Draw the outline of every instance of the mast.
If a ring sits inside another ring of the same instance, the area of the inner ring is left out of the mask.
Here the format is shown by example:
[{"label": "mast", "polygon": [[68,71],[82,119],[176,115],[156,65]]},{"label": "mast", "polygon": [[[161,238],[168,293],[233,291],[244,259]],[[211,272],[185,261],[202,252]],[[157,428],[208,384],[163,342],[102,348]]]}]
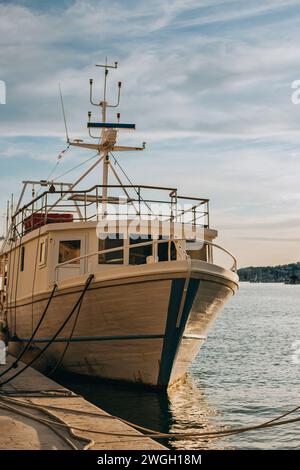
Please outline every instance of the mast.
[{"label": "mast", "polygon": [[[109,149],[104,151],[103,160],[102,185],[103,185],[102,192],[102,210],[104,217],[107,213],[107,209],[108,189],[107,191],[109,168]],[[116,61],[113,66],[107,64],[107,56],[104,64],[96,64],[96,67],[100,67],[104,68],[104,79],[103,100],[100,104],[102,111],[102,123],[105,124],[106,122],[107,107],[113,105],[108,105],[106,98],[107,90],[107,81],[109,69],[117,69],[118,64]],[[102,128],[101,135],[101,143],[104,144],[105,140],[105,127]],[[117,107],[120,102],[120,98],[121,82],[119,82],[118,102],[116,106],[112,106]],[[90,100],[92,105],[92,100]]]},{"label": "mast", "polygon": [[[105,64],[96,64],[96,67],[100,67],[104,69],[104,75],[103,98],[100,102],[93,101],[93,79],[90,79],[90,102],[93,106],[101,108],[100,117],[102,122],[91,122],[92,113],[88,111],[88,121],[87,125],[90,137],[99,141],[96,143],[87,143],[77,139],[70,141],[67,137],[67,141],[71,146],[76,146],[81,148],[94,149],[101,153],[102,171],[102,193],[101,197],[102,207],[102,215],[107,215],[107,205],[109,201],[108,189],[109,173],[109,169],[111,168],[109,154],[113,151],[141,151],[145,149],[145,143],[140,147],[122,146],[116,145],[118,129],[135,130],[135,124],[128,124],[120,123],[120,113],[117,113],[117,122],[107,122],[107,112],[108,108],[117,108],[120,102],[122,82],[118,82],[117,100],[116,104],[110,104],[107,99],[107,86],[109,71],[118,68],[118,62],[114,62],[114,65],[109,65],[106,57]],[[101,132],[97,135],[93,135],[90,129],[97,129]],[[111,172],[120,182],[115,170]],[[78,183],[76,182],[73,187]]]}]

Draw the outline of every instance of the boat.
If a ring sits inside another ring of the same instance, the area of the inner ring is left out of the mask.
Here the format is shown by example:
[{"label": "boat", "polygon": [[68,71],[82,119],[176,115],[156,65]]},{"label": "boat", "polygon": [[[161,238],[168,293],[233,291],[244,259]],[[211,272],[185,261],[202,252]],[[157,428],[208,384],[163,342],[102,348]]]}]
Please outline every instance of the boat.
[{"label": "boat", "polygon": [[[102,118],[94,121],[89,111],[87,126],[90,138],[86,140],[69,138],[62,94],[61,99],[68,149],[87,149],[96,153],[90,158],[92,164],[73,182],[51,179],[37,181],[25,180],[18,202],[11,201],[7,210],[7,228],[0,254],[0,277],[1,313],[9,332],[9,351],[16,355],[26,351],[23,361],[30,352],[43,358],[43,369],[49,373],[57,370],[105,379],[135,383],[160,389],[166,389],[185,377],[188,368],[196,356],[220,310],[238,290],[237,261],[230,252],[215,242],[218,233],[209,224],[209,200],[205,198],[180,195],[177,188],[137,184],[133,184],[116,157],[117,152],[144,152],[146,143],[136,147],[120,145],[118,139],[122,131],[135,131],[135,124],[120,123],[120,112],[108,122],[108,111],[119,106],[122,83],[119,81],[116,103],[110,104],[107,97],[107,79],[119,63],[110,64],[98,64],[104,72],[104,92],[101,101],[94,101],[94,81],[90,79],[90,100]],[[83,186],[90,176],[101,175],[98,167],[102,167],[102,177],[96,184]],[[214,262],[217,252],[228,258],[221,263]]]},{"label": "boat", "polygon": [[289,285],[299,285],[300,283],[300,278],[296,275],[291,275],[284,283],[284,284]]}]

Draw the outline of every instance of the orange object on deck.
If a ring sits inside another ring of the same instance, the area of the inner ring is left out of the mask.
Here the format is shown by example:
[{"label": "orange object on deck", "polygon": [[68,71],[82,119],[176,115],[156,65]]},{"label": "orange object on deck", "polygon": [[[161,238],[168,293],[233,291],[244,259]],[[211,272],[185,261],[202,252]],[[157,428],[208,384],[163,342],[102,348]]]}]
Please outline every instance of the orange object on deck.
[{"label": "orange object on deck", "polygon": [[25,234],[35,229],[47,224],[56,223],[73,222],[73,215],[66,213],[54,213],[46,214],[37,212],[28,217],[24,220],[24,224]]}]

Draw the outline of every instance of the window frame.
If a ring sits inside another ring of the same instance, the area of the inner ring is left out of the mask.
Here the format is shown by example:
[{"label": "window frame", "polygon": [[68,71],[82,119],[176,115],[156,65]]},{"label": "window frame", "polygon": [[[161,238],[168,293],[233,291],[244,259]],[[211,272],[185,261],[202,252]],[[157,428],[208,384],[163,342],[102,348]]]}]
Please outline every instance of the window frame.
[{"label": "window frame", "polygon": [[[123,243],[119,246],[120,250],[115,252],[104,254],[102,254],[98,253],[97,264],[100,266],[108,265],[109,266],[122,266],[126,264],[126,247],[124,235],[122,232],[118,232],[120,233],[105,233],[105,238],[98,237],[98,251],[102,251],[110,248],[100,248],[100,243],[104,243],[108,240],[120,241]],[[117,254],[121,253],[121,258],[117,258],[116,260],[121,262],[114,262],[114,260],[109,260],[112,262],[103,261],[105,262],[100,262],[100,258],[105,256],[108,255],[115,255],[113,254],[119,255]],[[115,235],[118,237],[109,239],[109,235]],[[113,248],[118,248],[118,246],[114,247],[110,247]]]},{"label": "window frame", "polygon": [[20,272],[24,272],[25,270],[25,245],[22,245],[20,249],[21,249],[20,256]]},{"label": "window frame", "polygon": [[[60,249],[61,243],[75,242],[79,242],[79,258],[81,255],[82,245],[82,239],[80,239],[73,237],[74,238],[69,238],[59,239],[58,242],[58,266],[62,264],[66,263],[66,266],[75,267],[76,267],[80,266],[81,262],[81,260],[79,259],[74,262],[71,262],[73,258],[69,259],[71,260],[60,261]],[[78,257],[73,257],[76,258]]]},{"label": "window frame", "polygon": [[[155,257],[156,256],[155,241],[151,235],[152,234],[140,233],[131,233],[133,234],[129,234],[128,241],[128,265],[135,266],[146,264],[147,264],[147,258],[151,256],[151,257]],[[145,254],[145,262],[143,263],[131,263],[131,252],[132,254],[134,249],[135,248],[131,249],[132,246],[133,248],[135,245],[137,249],[150,249],[151,253],[146,256]],[[146,242],[149,242],[149,245],[145,245],[141,247],[137,246],[141,243],[141,244]]]},{"label": "window frame", "polygon": [[[47,262],[48,243],[48,239],[45,237],[40,240],[39,251],[39,267],[43,267],[46,266]],[[43,247],[45,248],[42,248]]]}]

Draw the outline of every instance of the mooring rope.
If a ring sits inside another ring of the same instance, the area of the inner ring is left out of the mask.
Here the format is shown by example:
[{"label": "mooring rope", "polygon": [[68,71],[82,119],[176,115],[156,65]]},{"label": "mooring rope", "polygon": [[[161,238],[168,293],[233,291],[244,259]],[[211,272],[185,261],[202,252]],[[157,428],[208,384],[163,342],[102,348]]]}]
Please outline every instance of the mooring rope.
[{"label": "mooring rope", "polygon": [[82,300],[92,281],[94,277],[94,274],[90,274],[86,282],[83,290],[79,298],[76,302],[70,313],[57,331],[49,341],[44,348],[40,350],[38,354],[19,371],[14,375],[10,377],[5,381],[0,383],[0,387],[8,383],[12,380],[14,379],[22,373],[34,363],[51,345],[66,325],[70,319],[73,315]]},{"label": "mooring rope", "polygon": [[35,337],[45,317],[50,305],[57,287],[56,283],[54,286],[47,303],[45,308],[29,340],[26,345],[19,354],[14,362],[7,369],[0,373],[0,378],[6,374],[11,370],[14,368],[17,368],[19,362],[29,348]]},{"label": "mooring rope", "polygon": [[[14,321],[15,333],[16,335],[17,327],[17,306],[16,308],[17,300],[18,287],[19,277],[19,272],[21,268],[20,264],[21,260],[21,254],[22,250],[21,246],[23,237],[21,234],[19,241],[18,258],[17,264],[16,281],[15,291],[14,302]],[[1,378],[1,374],[0,376]]]},{"label": "mooring rope", "polygon": [[20,410],[14,406],[8,405],[4,403],[0,403],[0,408],[5,409],[13,413],[18,414],[25,417],[35,421],[48,427],[62,439],[74,450],[80,450],[77,445],[68,438],[61,433],[59,429],[56,429],[57,426],[65,428],[75,439],[80,440],[86,443],[82,450],[87,450],[94,445],[94,441],[91,439],[75,435],[73,431],[73,427],[70,426],[61,419],[55,416],[46,410],[42,409],[39,410],[48,415],[54,419],[47,419],[34,415],[35,414],[25,412]]},{"label": "mooring rope", "polygon": [[[56,411],[60,411],[66,413],[83,415],[106,419],[114,420],[118,420],[130,426],[143,432],[155,434],[159,434],[160,432],[136,424],[124,419],[117,416],[105,413],[105,414],[88,411],[81,410],[65,407],[50,405],[39,405],[34,403],[29,400],[25,402],[18,399],[17,401],[14,397],[7,396],[4,392],[3,397],[8,401],[19,404],[24,407],[35,408],[47,409]],[[37,397],[28,396],[27,399],[33,398]],[[67,396],[63,396],[61,397],[67,398]],[[0,399],[1,397],[1,391],[0,393]],[[79,395],[76,396],[79,397]]]},{"label": "mooring rope", "polygon": [[70,334],[63,351],[60,357],[55,365],[48,375],[53,375],[59,367],[61,364],[65,356],[68,349],[74,333],[77,323],[80,313],[83,301],[83,296],[78,306],[77,314],[76,314],[73,326]]},{"label": "mooring rope", "polygon": [[[216,438],[225,437],[246,432],[258,430],[300,422],[300,417],[279,421],[284,417],[299,410],[300,406],[298,406],[293,409],[273,419],[267,421],[260,424],[246,427],[242,427],[219,431],[212,431],[197,433],[199,432],[173,433],[162,433],[151,430],[146,434],[139,434],[135,435],[126,433],[121,433],[102,431],[83,428],[74,426],[70,426],[66,424],[62,425],[73,429],[79,431],[112,436],[118,437],[137,438],[169,439],[184,439],[188,438],[192,439],[211,438]],[[34,408],[40,406],[33,404],[26,404],[24,405]],[[8,398],[0,397],[0,401],[4,402]],[[23,403],[15,399],[15,403],[18,402],[22,407]],[[46,420],[44,421],[52,423],[52,421]],[[132,423],[126,422],[131,426],[132,426]],[[10,397],[8,400],[12,400]],[[61,411],[64,411],[63,407]]]},{"label": "mooring rope", "polygon": [[[38,231],[37,244],[35,256],[34,270],[33,274],[33,278],[31,296],[31,307],[32,327],[32,332],[33,330],[33,325],[34,309],[33,302],[35,286],[36,276],[38,260],[38,256],[40,248],[40,242],[41,232],[42,226],[40,226]],[[34,219],[32,219],[32,224],[34,224]]]}]

